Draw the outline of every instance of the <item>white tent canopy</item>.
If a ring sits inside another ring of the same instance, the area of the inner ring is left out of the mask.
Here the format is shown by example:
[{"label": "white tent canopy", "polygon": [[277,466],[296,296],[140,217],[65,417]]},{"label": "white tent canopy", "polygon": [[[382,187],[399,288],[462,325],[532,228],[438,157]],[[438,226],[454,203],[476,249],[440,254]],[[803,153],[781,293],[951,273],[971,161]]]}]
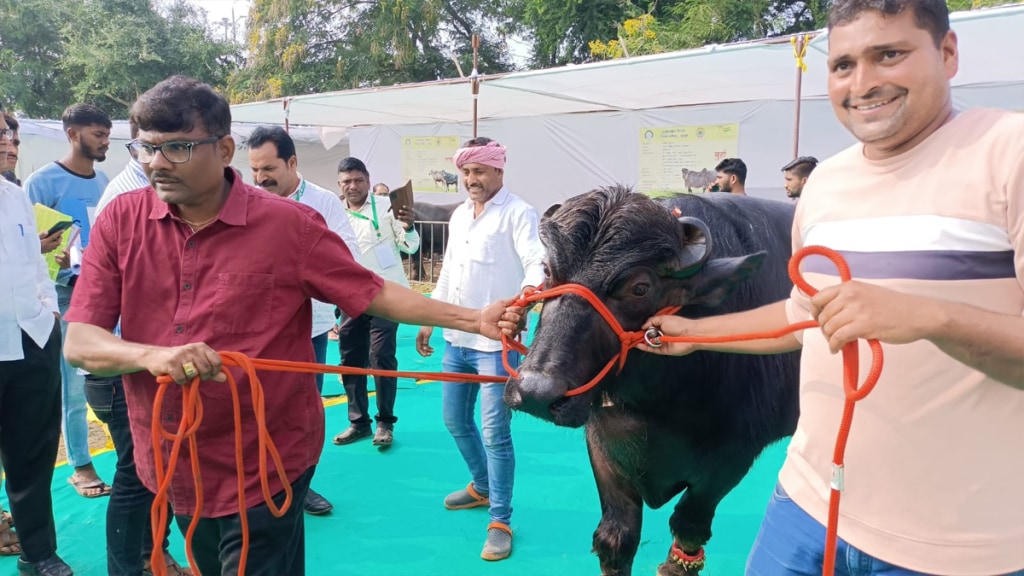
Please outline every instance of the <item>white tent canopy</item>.
[{"label": "white tent canopy", "polygon": [[[727,102],[790,100],[794,98],[795,60],[791,43],[785,39],[721,46],[711,46],[692,50],[543,70],[482,77],[477,112],[481,120],[591,112],[633,111]],[[316,94],[233,106],[233,117],[240,122],[285,123],[343,127],[471,122],[473,97],[468,78],[402,86]],[[1024,5],[954,13],[950,19],[961,43],[960,71],[952,83],[956,87],[1015,83],[1024,95],[1024,67],[1016,56],[1024,52]],[[812,99],[827,96],[827,34],[823,30],[811,42],[805,58],[808,70],[803,79],[803,98]]]}]

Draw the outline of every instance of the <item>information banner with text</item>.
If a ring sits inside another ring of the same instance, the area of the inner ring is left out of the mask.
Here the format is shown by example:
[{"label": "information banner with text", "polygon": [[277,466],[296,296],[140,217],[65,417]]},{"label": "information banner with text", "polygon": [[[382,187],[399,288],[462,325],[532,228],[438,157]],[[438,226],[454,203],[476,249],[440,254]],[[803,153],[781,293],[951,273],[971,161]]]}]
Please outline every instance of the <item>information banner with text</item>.
[{"label": "information banner with text", "polygon": [[714,168],[723,158],[738,156],[739,124],[730,124],[640,128],[639,133],[639,168],[638,191],[653,195],[683,192],[700,192],[714,181],[716,174]]},{"label": "information banner with text", "polygon": [[459,136],[404,136],[402,140],[402,183],[411,179],[414,192],[425,193],[458,193],[458,176],[451,159],[459,146]]}]

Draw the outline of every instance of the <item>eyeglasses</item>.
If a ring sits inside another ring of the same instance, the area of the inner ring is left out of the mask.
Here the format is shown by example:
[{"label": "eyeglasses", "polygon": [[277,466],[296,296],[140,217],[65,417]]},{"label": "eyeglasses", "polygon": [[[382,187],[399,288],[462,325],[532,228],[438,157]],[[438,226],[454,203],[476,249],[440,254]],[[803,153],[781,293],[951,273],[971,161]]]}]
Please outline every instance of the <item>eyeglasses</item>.
[{"label": "eyeglasses", "polygon": [[14,130],[12,129],[0,129],[0,139],[5,138],[9,139],[13,139],[14,134]]},{"label": "eyeglasses", "polygon": [[222,137],[213,136],[196,141],[173,141],[157,146],[140,142],[136,140],[127,144],[129,150],[136,153],[138,161],[143,164],[149,164],[154,160],[158,151],[163,154],[164,158],[170,163],[181,164],[189,162],[191,158],[193,148],[199,145],[213,143],[219,141]]}]

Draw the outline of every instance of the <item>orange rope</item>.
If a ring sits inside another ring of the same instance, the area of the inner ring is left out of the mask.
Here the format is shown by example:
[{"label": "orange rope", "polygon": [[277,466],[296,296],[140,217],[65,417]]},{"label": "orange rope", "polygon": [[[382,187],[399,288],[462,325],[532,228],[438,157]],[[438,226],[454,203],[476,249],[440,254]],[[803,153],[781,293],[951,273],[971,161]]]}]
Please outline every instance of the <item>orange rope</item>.
[{"label": "orange rope", "polygon": [[[375,375],[469,383],[488,382],[499,383],[507,381],[507,377],[463,374],[375,370],[278,360],[252,359],[238,352],[220,352],[223,366],[243,368],[249,379],[254,413],[258,431],[259,471],[264,499],[273,515],[280,518],[292,503],[292,493],[278,452],[266,429],[264,398],[257,370],[310,373]],[[182,443],[188,439],[197,505],[185,535],[187,559],[196,575],[200,576],[192,554],[191,541],[202,510],[202,485],[195,434],[204,416],[197,378],[182,385],[183,413],[176,433],[165,431],[159,417],[164,395],[174,382],[168,375],[157,378],[159,385],[154,402],[152,437],[158,490],[153,504],[151,517],[154,545],[151,560],[154,576],[168,576],[162,549],[168,511],[168,491]],[[845,404],[833,460],[833,474],[823,576],[832,576],[834,570],[839,501],[843,486],[844,453],[850,430],[855,403],[868,395],[878,380],[882,367],[882,350],[877,340],[868,340],[874,360],[867,378],[858,388],[858,342],[852,342],[843,347]],[[598,384],[617,362],[619,371],[623,369],[628,351],[645,340],[645,332],[624,330],[611,312],[596,295],[582,285],[564,284],[548,290],[530,289],[514,303],[522,307],[549,298],[570,294],[584,297],[609,324],[620,340],[621,349],[589,383],[567,392],[566,396],[582,395]],[[244,575],[249,543],[244,486],[245,482],[242,449],[241,410],[236,381],[229,370],[223,370],[232,394],[235,425],[235,441],[240,523],[242,527],[242,547],[238,573]],[[800,262],[809,255],[823,255],[836,264],[843,282],[851,280],[849,268],[840,254],[827,248],[812,246],[795,253],[789,264],[790,279],[806,294],[813,296],[818,291],[805,282],[799,272]],[[818,326],[815,321],[805,321],[774,331],[717,337],[681,337],[659,336],[664,342],[721,343],[778,338],[787,334]],[[285,502],[279,507],[275,505],[270,494],[267,461],[268,452],[273,460],[286,494]],[[509,351],[527,352],[520,342],[503,336],[503,362],[509,375],[519,377],[506,358]],[[172,442],[166,472],[160,455],[161,439]],[[675,314],[680,307],[662,309],[658,314]]]}]

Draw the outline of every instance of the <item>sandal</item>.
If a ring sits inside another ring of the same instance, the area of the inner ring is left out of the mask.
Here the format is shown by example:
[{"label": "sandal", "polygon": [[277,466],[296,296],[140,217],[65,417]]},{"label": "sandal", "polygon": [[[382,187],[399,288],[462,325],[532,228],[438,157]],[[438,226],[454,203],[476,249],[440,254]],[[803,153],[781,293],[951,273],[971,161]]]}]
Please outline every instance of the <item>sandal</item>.
[{"label": "sandal", "polygon": [[[86,498],[96,498],[110,495],[111,487],[99,478],[88,480],[83,480],[75,481],[73,476],[67,479],[67,482],[72,485],[79,495]],[[96,493],[90,493],[90,491],[96,491],[100,491]]]},{"label": "sandal", "polygon": [[22,550],[17,534],[5,520],[0,523],[0,556],[21,556]]},{"label": "sandal", "polygon": [[0,510],[0,524],[6,525],[10,527],[14,527],[15,526],[13,517],[9,512],[4,510]]}]

